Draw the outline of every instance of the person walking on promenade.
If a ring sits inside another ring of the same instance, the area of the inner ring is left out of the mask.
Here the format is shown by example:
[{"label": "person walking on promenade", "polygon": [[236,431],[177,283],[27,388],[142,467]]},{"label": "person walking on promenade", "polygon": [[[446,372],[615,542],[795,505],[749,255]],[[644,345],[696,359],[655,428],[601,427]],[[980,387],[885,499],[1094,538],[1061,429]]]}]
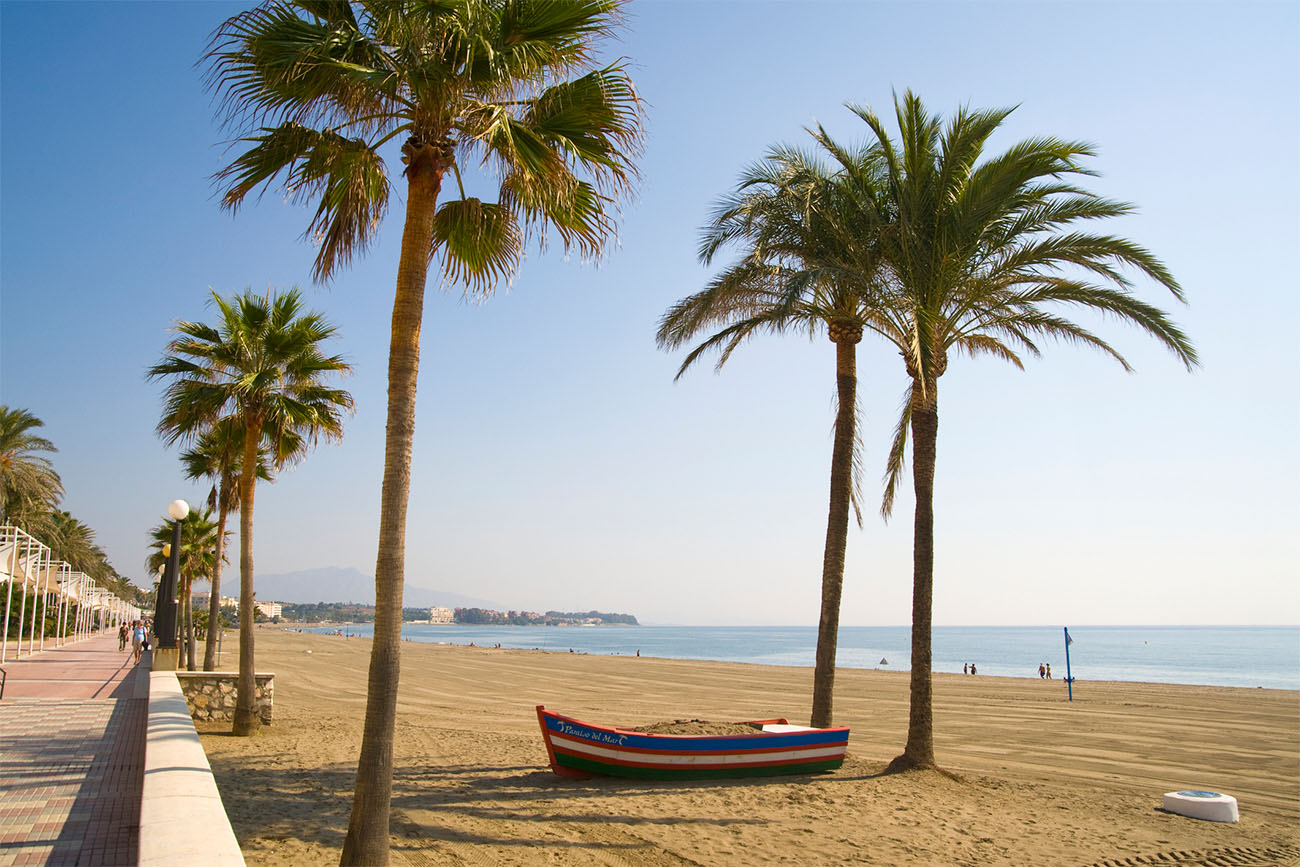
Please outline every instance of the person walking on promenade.
[{"label": "person walking on promenade", "polygon": [[136,664],[141,660],[143,645],[146,637],[146,633],[142,621],[136,619],[133,623],[132,636],[133,660]]},{"label": "person walking on promenade", "polygon": [[123,651],[125,648],[128,635],[128,627],[124,621],[120,626],[118,631],[119,643],[119,651]]}]

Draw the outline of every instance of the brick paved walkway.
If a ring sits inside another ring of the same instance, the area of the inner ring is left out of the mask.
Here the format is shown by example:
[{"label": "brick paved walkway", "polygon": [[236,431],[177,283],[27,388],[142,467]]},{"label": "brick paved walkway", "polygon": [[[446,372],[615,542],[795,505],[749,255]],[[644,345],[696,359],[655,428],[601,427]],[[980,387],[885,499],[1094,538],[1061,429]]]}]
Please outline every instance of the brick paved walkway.
[{"label": "brick paved walkway", "polygon": [[148,684],[147,662],[138,669],[131,664],[130,652],[120,653],[115,634],[95,637],[4,664],[7,675],[0,707],[0,865],[128,865],[138,861],[139,813],[143,773]]}]

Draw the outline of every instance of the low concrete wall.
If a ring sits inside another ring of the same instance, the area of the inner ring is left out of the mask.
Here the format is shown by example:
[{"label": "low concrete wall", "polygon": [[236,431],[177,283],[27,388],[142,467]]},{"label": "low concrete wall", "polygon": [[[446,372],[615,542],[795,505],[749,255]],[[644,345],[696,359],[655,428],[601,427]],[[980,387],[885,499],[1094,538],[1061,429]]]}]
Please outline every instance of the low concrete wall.
[{"label": "low concrete wall", "polygon": [[[193,719],[198,722],[233,720],[237,701],[237,673],[225,672],[199,672],[177,671],[176,675]],[[274,693],[274,673],[258,673],[254,675],[256,684],[255,695],[256,708],[263,724],[270,725],[272,721]]]},{"label": "low concrete wall", "polygon": [[145,750],[145,765],[140,820],[139,864],[143,867],[171,867],[178,864],[241,865],[245,863],[229,821],[175,672],[159,671],[149,674],[149,706]]}]

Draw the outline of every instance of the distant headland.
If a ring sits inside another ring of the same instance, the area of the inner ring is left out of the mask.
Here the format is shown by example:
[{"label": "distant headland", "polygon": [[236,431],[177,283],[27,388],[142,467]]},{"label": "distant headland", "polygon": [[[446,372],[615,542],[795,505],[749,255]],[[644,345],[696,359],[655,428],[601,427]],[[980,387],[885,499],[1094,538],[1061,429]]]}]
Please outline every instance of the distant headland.
[{"label": "distant headland", "polygon": [[[631,614],[602,612],[594,610],[583,612],[565,612],[552,610],[542,613],[518,610],[502,611],[476,607],[452,607],[403,607],[403,621],[440,624],[542,626],[621,625],[639,626],[637,618]],[[375,620],[375,605],[334,602],[300,603],[276,603],[273,612],[283,621],[301,623],[369,623]]]}]

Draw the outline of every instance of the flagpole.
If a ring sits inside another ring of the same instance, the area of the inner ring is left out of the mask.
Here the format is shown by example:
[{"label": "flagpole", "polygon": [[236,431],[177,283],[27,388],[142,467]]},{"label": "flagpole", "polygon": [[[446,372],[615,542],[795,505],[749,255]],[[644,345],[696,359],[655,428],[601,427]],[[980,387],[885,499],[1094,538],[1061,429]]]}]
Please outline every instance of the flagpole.
[{"label": "flagpole", "polygon": [[1066,680],[1068,692],[1068,700],[1072,702],[1072,687],[1073,679],[1071,675],[1069,647],[1072,642],[1068,632],[1068,627],[1064,627],[1065,649],[1067,669],[1067,675]]}]

